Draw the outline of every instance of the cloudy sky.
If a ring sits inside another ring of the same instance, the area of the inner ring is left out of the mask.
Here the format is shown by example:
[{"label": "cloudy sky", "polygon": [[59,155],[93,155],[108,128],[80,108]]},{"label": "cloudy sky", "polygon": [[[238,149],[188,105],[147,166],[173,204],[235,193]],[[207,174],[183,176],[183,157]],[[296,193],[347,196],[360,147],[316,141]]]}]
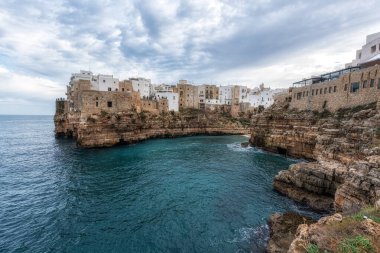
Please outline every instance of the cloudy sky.
[{"label": "cloudy sky", "polygon": [[54,98],[63,96],[71,73],[89,69],[95,73],[112,74],[121,79],[139,75],[151,79],[155,83],[173,83],[180,79],[187,79],[194,83],[243,84],[254,87],[263,82],[271,87],[288,87],[293,82],[309,76],[337,69],[354,58],[355,51],[363,45],[367,34],[380,32],[380,1],[334,0],[305,1],[285,0],[228,1],[222,0],[145,0],[90,0],[86,1],[72,0],[55,1],[37,0],[1,0],[0,5],[0,114],[54,114]]}]

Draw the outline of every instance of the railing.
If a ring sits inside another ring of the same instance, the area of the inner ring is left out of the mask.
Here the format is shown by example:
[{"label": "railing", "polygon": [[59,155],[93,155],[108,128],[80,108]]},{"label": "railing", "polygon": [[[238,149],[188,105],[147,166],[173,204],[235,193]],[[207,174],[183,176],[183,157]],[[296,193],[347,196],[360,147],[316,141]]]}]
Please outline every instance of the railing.
[{"label": "railing", "polygon": [[293,83],[293,87],[301,87],[303,86],[315,84],[336,79],[343,75],[359,70],[360,70],[360,67],[351,67],[343,69],[337,71],[331,72],[307,79],[306,79]]}]

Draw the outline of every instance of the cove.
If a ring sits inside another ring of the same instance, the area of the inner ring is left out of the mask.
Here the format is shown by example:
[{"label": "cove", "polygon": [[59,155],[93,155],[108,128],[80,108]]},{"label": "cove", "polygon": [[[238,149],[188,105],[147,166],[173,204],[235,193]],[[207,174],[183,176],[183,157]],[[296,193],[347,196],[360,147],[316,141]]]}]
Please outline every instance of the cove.
[{"label": "cove", "polygon": [[272,181],[277,172],[298,161],[278,155],[267,153],[254,148],[241,148],[240,143],[248,140],[243,136],[199,136],[170,139],[155,139],[132,145],[101,149],[87,149],[77,148],[73,140],[54,139],[52,120],[50,116],[0,116],[0,123],[3,130],[0,146],[0,201],[2,208],[0,215],[0,252],[11,252],[263,252],[268,235],[267,218],[271,213],[291,210],[311,216],[315,214],[272,190]]}]

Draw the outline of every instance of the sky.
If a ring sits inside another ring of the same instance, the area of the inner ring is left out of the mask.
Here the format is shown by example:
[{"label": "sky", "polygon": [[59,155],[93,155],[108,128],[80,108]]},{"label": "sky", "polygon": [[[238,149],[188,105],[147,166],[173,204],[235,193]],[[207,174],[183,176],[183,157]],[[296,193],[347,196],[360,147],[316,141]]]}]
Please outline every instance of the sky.
[{"label": "sky", "polygon": [[379,15],[380,1],[376,0],[316,0],[312,1],[282,0],[231,1],[219,0],[111,0],[61,0],[1,0],[0,5],[0,114],[54,114],[55,101],[56,97],[64,97],[70,74],[89,69],[96,74],[111,74],[120,79],[139,76],[152,79],[152,83],[175,83],[180,79],[185,79],[195,84],[237,84],[255,87],[262,83],[272,88],[287,88],[295,81],[341,68],[355,57],[355,51],[365,44],[366,35],[380,31],[380,20]]}]

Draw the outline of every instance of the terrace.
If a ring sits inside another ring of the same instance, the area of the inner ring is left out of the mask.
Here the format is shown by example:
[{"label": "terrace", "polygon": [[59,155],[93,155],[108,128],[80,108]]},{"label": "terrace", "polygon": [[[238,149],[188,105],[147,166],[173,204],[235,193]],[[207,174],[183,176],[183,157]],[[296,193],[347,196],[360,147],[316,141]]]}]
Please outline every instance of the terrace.
[{"label": "terrace", "polygon": [[314,76],[308,79],[306,79],[293,83],[293,87],[299,87],[316,84],[327,81],[333,80],[338,78],[345,74],[350,73],[356,71],[360,69],[360,67],[347,67],[349,68],[342,69],[337,71],[331,72],[318,76]]}]

